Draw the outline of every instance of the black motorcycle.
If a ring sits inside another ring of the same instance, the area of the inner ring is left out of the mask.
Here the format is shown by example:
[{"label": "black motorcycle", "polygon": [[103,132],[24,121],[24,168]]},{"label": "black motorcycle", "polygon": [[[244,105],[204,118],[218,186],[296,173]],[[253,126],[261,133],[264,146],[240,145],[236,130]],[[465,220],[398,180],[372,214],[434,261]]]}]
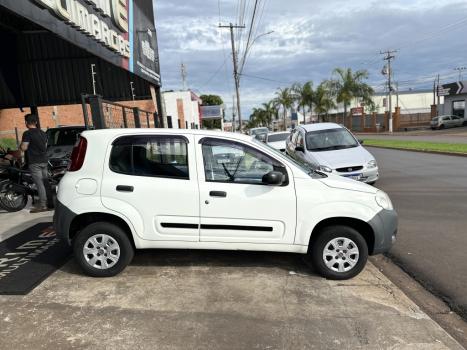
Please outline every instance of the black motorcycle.
[{"label": "black motorcycle", "polygon": [[[9,212],[14,212],[22,210],[27,204],[30,196],[34,205],[35,201],[35,198],[38,194],[37,188],[33,181],[30,171],[25,169],[24,167],[20,168],[12,164],[12,165],[7,168],[8,178],[0,181],[0,207]],[[46,187],[48,202],[48,207],[53,209],[53,193],[55,193],[57,185],[67,170],[67,162],[64,162],[56,160],[49,160],[48,165],[48,179],[46,179],[45,187]]]}]

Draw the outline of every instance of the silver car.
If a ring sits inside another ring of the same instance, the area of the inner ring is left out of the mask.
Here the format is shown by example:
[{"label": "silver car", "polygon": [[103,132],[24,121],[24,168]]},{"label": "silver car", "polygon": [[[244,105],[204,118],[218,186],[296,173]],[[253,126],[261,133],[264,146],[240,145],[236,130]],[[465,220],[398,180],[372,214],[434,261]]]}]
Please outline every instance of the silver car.
[{"label": "silver car", "polygon": [[437,129],[441,129],[453,127],[458,127],[463,126],[465,120],[461,117],[453,115],[441,115],[443,116],[434,117],[431,121],[430,125],[432,130]]},{"label": "silver car", "polygon": [[267,144],[277,150],[282,151],[280,152],[285,152],[286,145],[286,141],[290,135],[290,132],[284,131],[280,132],[277,132],[269,133],[267,137]]},{"label": "silver car", "polygon": [[298,126],[287,140],[286,153],[297,161],[310,165],[314,168],[325,172],[332,173],[370,184],[374,184],[379,178],[379,172],[376,160],[361,144],[349,130],[342,126],[334,123],[321,123]]}]

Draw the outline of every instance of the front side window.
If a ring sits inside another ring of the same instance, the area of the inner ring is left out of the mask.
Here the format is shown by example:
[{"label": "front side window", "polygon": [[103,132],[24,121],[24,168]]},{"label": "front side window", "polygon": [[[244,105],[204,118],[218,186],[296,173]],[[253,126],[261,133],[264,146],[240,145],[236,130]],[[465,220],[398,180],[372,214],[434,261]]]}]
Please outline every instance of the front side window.
[{"label": "front side window", "polygon": [[113,145],[110,157],[110,169],[115,172],[129,175],[153,177],[161,177],[181,179],[189,179],[188,159],[187,140],[181,137],[159,136],[138,136],[134,137],[123,137],[116,140]]},{"label": "front side window", "polygon": [[[284,166],[279,162],[256,149],[240,143],[216,139],[202,139],[202,149],[206,181],[213,182],[223,182],[253,184],[262,184],[263,176],[272,171],[280,171],[287,177],[287,172]],[[284,184],[286,186],[287,180]]]},{"label": "front side window", "polygon": [[336,128],[334,129],[330,129],[311,131],[306,133],[306,145],[308,150],[315,152],[335,150],[357,147],[359,144],[352,134],[346,129],[342,128]]}]

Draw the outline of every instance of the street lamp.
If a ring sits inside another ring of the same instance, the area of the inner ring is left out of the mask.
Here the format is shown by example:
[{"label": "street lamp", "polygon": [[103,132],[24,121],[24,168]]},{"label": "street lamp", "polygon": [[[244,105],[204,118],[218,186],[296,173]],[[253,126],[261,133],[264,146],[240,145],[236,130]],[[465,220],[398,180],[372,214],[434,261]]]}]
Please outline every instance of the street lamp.
[{"label": "street lamp", "polygon": [[251,48],[256,41],[257,40],[260,38],[271,34],[275,32],[273,31],[268,31],[270,32],[263,33],[255,37],[248,46],[249,47],[246,47],[244,55],[242,59],[240,70],[240,75],[243,71],[243,69],[246,62],[247,57]]}]

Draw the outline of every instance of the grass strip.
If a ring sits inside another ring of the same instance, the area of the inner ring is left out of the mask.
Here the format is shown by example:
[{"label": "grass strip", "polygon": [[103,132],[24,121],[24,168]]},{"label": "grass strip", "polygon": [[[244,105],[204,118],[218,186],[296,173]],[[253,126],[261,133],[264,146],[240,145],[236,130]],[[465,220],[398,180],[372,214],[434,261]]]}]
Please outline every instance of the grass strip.
[{"label": "grass strip", "polygon": [[390,148],[399,149],[414,150],[432,152],[441,152],[450,153],[467,154],[467,144],[436,143],[420,141],[391,140],[369,139],[364,139],[364,146],[373,146]]}]

